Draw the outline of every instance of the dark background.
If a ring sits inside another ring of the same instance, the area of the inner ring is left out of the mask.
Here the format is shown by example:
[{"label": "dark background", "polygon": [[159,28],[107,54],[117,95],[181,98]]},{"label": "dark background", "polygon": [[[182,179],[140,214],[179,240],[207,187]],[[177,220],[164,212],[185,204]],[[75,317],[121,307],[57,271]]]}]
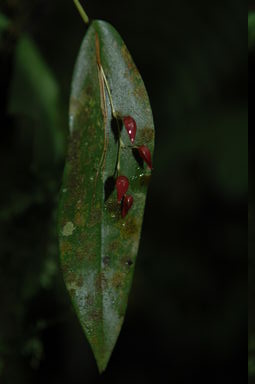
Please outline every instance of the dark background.
[{"label": "dark background", "polygon": [[[245,2],[233,0],[215,2],[128,0],[87,0],[82,2],[91,18],[99,18],[111,22],[123,37],[144,79],[151,101],[156,126],[156,148],[152,183],[150,187],[137,266],[125,323],[106,373],[99,378],[93,356],[71,306],[59,269],[56,230],[56,209],[64,162],[68,123],[68,105],[73,66],[86,29],[71,0],[0,0],[0,13],[9,17],[9,24],[0,21],[0,162],[1,166],[0,213],[0,384],[60,383],[85,384],[107,383],[116,384],[203,382],[207,383],[241,381],[246,371],[247,352],[246,335],[247,324],[246,307],[247,180],[247,11]],[[255,327],[251,326],[251,359],[250,379],[252,384],[255,375]],[[251,49],[250,53],[251,71],[255,62]]]}]

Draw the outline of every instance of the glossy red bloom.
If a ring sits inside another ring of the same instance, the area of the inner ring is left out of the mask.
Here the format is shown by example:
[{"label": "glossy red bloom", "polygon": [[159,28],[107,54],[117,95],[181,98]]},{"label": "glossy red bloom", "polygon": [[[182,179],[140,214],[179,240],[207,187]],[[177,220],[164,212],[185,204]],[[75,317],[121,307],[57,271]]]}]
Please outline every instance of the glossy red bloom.
[{"label": "glossy red bloom", "polygon": [[123,203],[122,210],[121,215],[122,213],[122,218],[126,217],[126,216],[131,208],[133,204],[134,200],[132,196],[130,195],[126,195],[128,196],[125,196]]},{"label": "glossy red bloom", "polygon": [[138,150],[140,155],[142,159],[146,162],[150,169],[152,169],[152,164],[151,153],[148,147],[143,145],[143,146],[138,147]]},{"label": "glossy red bloom", "polygon": [[117,193],[118,203],[120,203],[122,199],[128,190],[129,186],[129,180],[124,176],[119,176],[116,181],[116,185]]},{"label": "glossy red bloom", "polygon": [[128,116],[123,118],[124,125],[130,138],[132,144],[134,143],[136,135],[137,127],[136,122],[132,117]]}]

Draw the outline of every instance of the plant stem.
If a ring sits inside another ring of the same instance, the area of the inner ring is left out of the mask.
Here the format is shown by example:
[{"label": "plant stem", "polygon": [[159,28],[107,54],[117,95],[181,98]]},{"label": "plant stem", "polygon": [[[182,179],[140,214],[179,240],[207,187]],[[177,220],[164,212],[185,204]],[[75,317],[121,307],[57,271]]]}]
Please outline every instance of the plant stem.
[{"label": "plant stem", "polygon": [[114,118],[117,119],[116,112],[114,107],[112,98],[110,88],[106,77],[102,66],[101,65],[101,70],[102,74],[107,90],[111,106],[112,112]]},{"label": "plant stem", "polygon": [[119,174],[120,170],[120,161],[121,149],[125,146],[120,136],[121,134],[119,123],[119,119],[117,114],[115,110],[112,98],[110,87],[105,74],[102,66],[100,65],[101,72],[104,80],[105,86],[106,84],[107,92],[109,97],[112,113],[113,117],[116,121],[117,122],[118,134],[118,151],[116,167],[115,172],[115,174],[117,170],[117,175]]},{"label": "plant stem", "polygon": [[117,175],[119,175],[120,169],[120,158],[122,146],[122,141],[120,137],[120,132],[119,121],[117,120],[118,133],[119,137],[118,144],[118,149],[117,164]]},{"label": "plant stem", "polygon": [[89,23],[89,18],[86,13],[84,9],[80,3],[79,0],[73,0],[80,14],[80,15],[87,26]]}]

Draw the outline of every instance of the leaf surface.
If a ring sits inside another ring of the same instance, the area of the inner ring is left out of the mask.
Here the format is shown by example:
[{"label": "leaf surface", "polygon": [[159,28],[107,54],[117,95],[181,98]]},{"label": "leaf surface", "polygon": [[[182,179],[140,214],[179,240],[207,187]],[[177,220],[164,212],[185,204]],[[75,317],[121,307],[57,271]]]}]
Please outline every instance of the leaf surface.
[{"label": "leaf surface", "polygon": [[[146,144],[153,154],[154,140],[154,130],[152,114],[148,97],[141,77],[122,39],[112,26],[102,21],[94,21],[89,28],[83,41],[75,68],[70,101],[70,139],[59,206],[59,231],[61,262],[65,282],[81,324],[94,353],[100,373],[105,370],[120,331],[126,310],[140,238],[147,189],[150,178],[150,172],[130,146],[121,150],[120,163],[120,173],[128,177],[130,181],[129,193],[134,197],[134,206],[123,220],[114,185],[114,178],[118,153],[118,141],[108,93],[98,67],[99,61],[102,66],[110,88],[114,107],[119,116],[132,116],[137,122],[136,145]],[[127,147],[131,145],[126,129],[121,127],[121,139]]]},{"label": "leaf surface", "polygon": [[[0,33],[5,30],[9,27],[10,23],[9,19],[2,13],[0,11]],[[1,39],[1,34],[0,37]]]},{"label": "leaf surface", "polygon": [[64,151],[64,143],[62,130],[60,128],[60,96],[58,84],[36,45],[29,36],[23,35],[18,41],[15,52],[14,69],[9,94],[8,112],[12,115],[29,117],[33,122],[34,130],[34,162],[37,168],[43,169],[50,166],[55,162],[62,160]]}]

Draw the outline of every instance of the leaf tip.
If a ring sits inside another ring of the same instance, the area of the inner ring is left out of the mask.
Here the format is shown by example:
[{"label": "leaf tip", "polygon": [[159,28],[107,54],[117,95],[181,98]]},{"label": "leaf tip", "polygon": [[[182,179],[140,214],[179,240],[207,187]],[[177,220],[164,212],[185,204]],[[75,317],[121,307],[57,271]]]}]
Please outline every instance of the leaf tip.
[{"label": "leaf tip", "polygon": [[94,351],[94,354],[98,370],[100,375],[102,375],[106,370],[111,356],[111,352],[110,354],[106,354],[98,356],[97,356]]}]

